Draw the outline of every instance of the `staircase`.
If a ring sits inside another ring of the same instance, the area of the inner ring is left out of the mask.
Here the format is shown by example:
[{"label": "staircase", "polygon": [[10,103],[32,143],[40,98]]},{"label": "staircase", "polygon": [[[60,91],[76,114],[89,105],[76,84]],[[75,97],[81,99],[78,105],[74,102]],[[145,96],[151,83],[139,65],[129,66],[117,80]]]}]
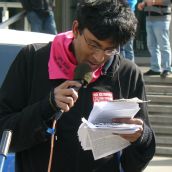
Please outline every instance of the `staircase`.
[{"label": "staircase", "polygon": [[159,155],[172,156],[172,76],[168,77],[165,79],[161,79],[160,76],[144,76],[144,81],[145,79],[147,98],[152,101],[148,103],[149,118],[153,129],[155,133],[157,146],[156,149],[156,155]]}]

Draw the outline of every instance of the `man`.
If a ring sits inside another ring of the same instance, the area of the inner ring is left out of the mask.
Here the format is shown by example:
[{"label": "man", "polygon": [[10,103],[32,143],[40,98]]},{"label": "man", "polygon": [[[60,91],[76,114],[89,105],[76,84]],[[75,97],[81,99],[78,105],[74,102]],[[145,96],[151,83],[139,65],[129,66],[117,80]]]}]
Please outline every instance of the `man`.
[{"label": "man", "polygon": [[54,13],[53,11],[55,7],[55,1],[53,0],[20,0],[22,4],[24,9],[26,10],[27,14],[27,18],[31,26],[31,31],[35,32],[39,32],[53,34],[57,34],[56,23],[55,24]]},{"label": "man", "polygon": [[[140,110],[133,119],[114,119],[118,122],[136,124],[141,125],[140,129],[133,134],[120,135],[125,139],[132,143],[121,152],[107,156],[98,160],[94,160],[91,151],[84,151],[81,147],[77,133],[82,117],[88,119],[91,110],[95,101],[101,101],[105,92],[106,100],[137,97],[143,100],[146,100],[143,78],[141,72],[135,64],[121,57],[117,51],[119,45],[126,43],[136,32],[137,21],[134,15],[128,6],[121,1],[103,0],[83,0],[78,3],[76,18],[73,22],[72,31],[60,34],[56,36],[53,42],[46,45],[36,44],[27,46],[21,50],[11,67],[0,91],[0,132],[7,128],[13,131],[11,150],[16,153],[16,172],[47,172],[47,168],[54,172],[58,171],[65,172],[120,172],[121,168],[126,172],[141,172],[152,158],[155,151],[155,141],[153,132],[149,124],[146,104],[140,105]],[[84,63],[89,65],[93,73],[91,82],[86,87],[82,87],[79,82],[73,81],[74,71],[77,66]],[[56,134],[57,138],[54,143],[53,154],[52,153],[51,136],[47,130],[53,134],[54,130],[50,130],[53,122],[53,129],[55,125],[54,116],[56,112],[60,112],[59,108],[63,113],[61,117],[57,122],[56,129]],[[76,87],[80,88],[78,92],[70,87]]]},{"label": "man", "polygon": [[150,70],[143,74],[146,75],[161,75],[162,78],[164,78],[171,74],[172,70],[171,63],[171,50],[169,36],[169,31],[171,19],[171,0],[146,0],[144,1],[139,3],[138,5],[138,9],[141,10],[145,9],[144,10],[146,14],[146,22],[147,42],[147,46],[151,56],[150,66]]}]

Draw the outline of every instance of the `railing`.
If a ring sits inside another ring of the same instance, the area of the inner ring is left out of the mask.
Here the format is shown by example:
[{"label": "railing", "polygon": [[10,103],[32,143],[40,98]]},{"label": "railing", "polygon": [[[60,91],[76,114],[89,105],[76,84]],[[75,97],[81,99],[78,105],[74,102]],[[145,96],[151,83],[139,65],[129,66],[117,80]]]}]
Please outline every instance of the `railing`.
[{"label": "railing", "polygon": [[18,8],[22,9],[22,6],[20,2],[0,2],[0,8],[2,8],[2,23],[0,23],[0,29],[4,28],[8,28],[9,26],[10,25],[22,19],[24,19],[24,30],[29,30],[29,26],[28,22],[26,18],[26,13],[27,12],[23,11],[10,18],[9,17],[9,8]]}]

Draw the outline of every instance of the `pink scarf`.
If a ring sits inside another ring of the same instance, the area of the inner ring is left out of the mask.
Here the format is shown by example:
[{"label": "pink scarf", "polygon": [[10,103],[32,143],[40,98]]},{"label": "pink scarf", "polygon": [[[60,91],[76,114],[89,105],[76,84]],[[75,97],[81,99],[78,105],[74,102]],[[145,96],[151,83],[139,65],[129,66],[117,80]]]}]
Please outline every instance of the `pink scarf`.
[{"label": "pink scarf", "polygon": [[[49,79],[63,79],[72,80],[74,77],[74,71],[77,65],[76,57],[74,55],[70,50],[69,47],[72,42],[73,38],[73,33],[70,31],[63,33],[57,35],[54,39],[51,46],[50,57],[48,64],[49,75]],[[102,67],[93,72],[93,76],[92,82],[94,82],[101,74]]]}]

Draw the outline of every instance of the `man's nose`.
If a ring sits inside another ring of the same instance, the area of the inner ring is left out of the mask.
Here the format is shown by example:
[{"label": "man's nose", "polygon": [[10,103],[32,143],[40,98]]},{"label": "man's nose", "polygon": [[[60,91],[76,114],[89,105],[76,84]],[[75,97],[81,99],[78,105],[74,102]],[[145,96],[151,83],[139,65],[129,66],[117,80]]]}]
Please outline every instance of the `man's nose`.
[{"label": "man's nose", "polygon": [[93,57],[96,62],[100,62],[99,63],[104,61],[105,60],[105,56],[103,51],[96,51],[93,56]]}]

